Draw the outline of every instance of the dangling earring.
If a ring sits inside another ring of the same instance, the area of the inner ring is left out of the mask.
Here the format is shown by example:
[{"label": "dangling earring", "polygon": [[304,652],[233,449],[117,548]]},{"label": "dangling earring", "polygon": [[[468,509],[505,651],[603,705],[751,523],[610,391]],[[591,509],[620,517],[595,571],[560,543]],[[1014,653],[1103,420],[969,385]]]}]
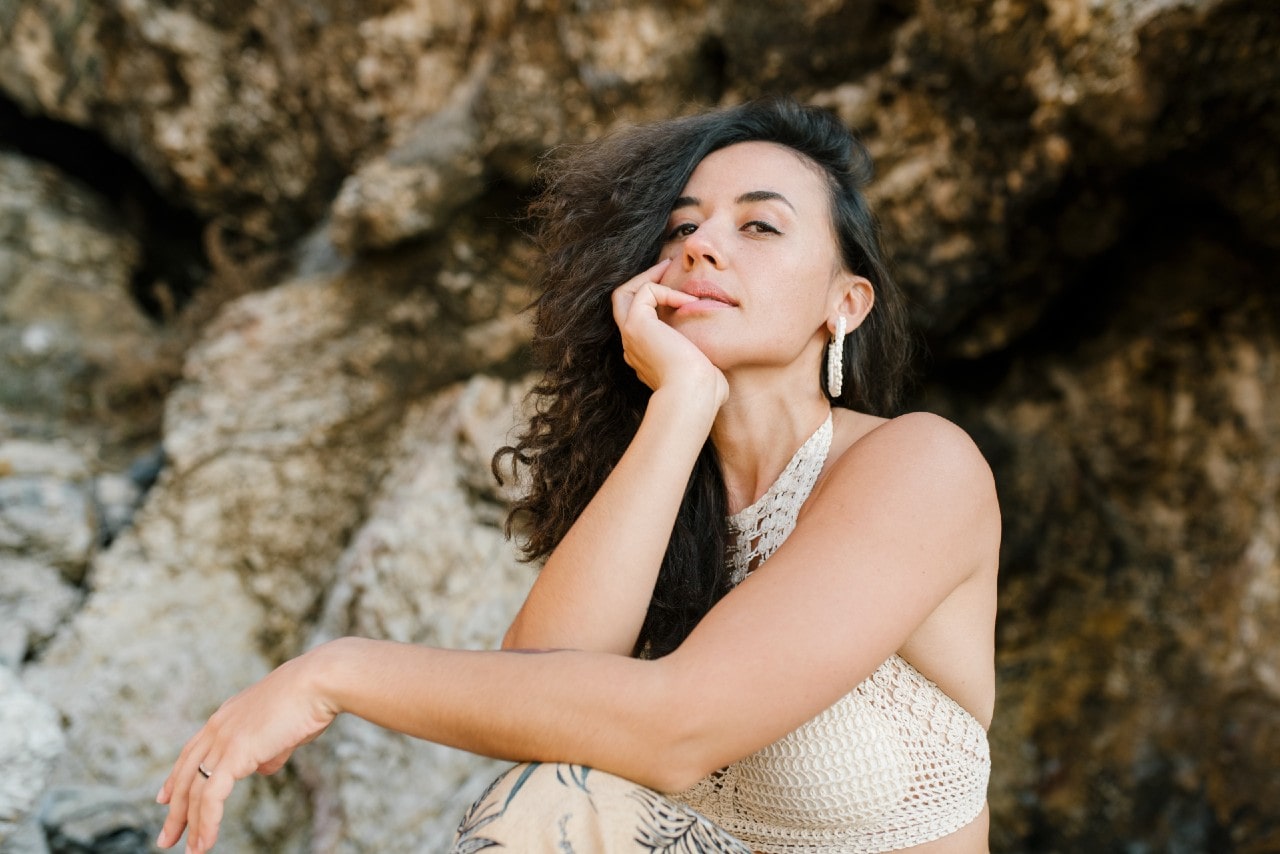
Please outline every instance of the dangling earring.
[{"label": "dangling earring", "polygon": [[843,388],[843,377],[844,373],[843,356],[846,331],[846,318],[839,314],[836,325],[836,331],[833,336],[828,349],[826,368],[827,372],[827,386],[829,395],[833,398],[840,398]]}]

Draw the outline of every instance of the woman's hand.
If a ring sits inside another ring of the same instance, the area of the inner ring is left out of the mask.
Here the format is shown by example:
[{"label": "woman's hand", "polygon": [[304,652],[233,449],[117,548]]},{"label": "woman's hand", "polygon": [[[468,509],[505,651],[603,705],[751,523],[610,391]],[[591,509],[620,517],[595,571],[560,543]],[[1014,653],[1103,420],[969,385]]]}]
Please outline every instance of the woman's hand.
[{"label": "woman's hand", "polygon": [[224,805],[236,781],[256,772],[270,775],[281,768],[296,748],[318,736],[333,720],[337,711],[318,691],[311,670],[314,654],[308,654],[286,663],[254,685],[227,700],[185,746],[156,798],[158,803],[169,805],[169,813],[156,843],[161,847],[171,847],[188,828],[187,852],[205,852],[215,844]]},{"label": "woman's hand", "polygon": [[626,364],[633,368],[641,381],[654,391],[674,381],[689,382],[692,388],[712,390],[716,407],[728,398],[728,385],[724,376],[695,345],[659,317],[659,308],[675,309],[698,300],[693,296],[660,284],[660,279],[672,261],[667,258],[615,289],[612,295],[613,316],[621,334]]}]

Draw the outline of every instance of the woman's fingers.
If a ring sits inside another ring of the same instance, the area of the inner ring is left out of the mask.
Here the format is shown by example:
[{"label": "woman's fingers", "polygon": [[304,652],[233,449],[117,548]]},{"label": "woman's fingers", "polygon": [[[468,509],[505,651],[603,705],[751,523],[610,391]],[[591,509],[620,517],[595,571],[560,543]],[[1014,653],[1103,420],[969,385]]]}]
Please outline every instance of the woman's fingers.
[{"label": "woman's fingers", "polygon": [[669,259],[658,263],[615,289],[612,295],[612,305],[615,322],[621,334],[624,360],[642,382],[655,391],[671,377],[682,373],[688,374],[690,366],[701,362],[703,367],[714,369],[704,355],[686,338],[671,326],[660,312],[664,309],[674,309],[698,301],[696,297],[662,284],[661,280],[671,263]]},{"label": "woman's fingers", "polygon": [[156,800],[169,805],[169,812],[156,843],[158,847],[167,848],[177,843],[185,830],[187,835],[185,850],[189,852],[206,852],[216,841],[225,803],[238,779],[247,774],[237,772],[234,762],[206,737],[207,726],[188,745]]},{"label": "woman's fingers", "polygon": [[157,803],[170,803],[176,789],[178,781],[187,779],[182,772],[189,766],[189,761],[198,747],[202,744],[203,728],[185,743],[170,773],[166,778],[157,797]]},{"label": "woman's fingers", "polygon": [[237,781],[259,770],[270,772],[279,769],[297,746],[311,741],[329,726],[337,712],[314,688],[314,680],[309,677],[308,662],[316,660],[305,655],[284,664],[263,679],[226,701],[184,747],[156,800],[168,804],[169,812],[157,842],[162,848],[174,845],[186,830],[188,852],[206,852],[216,840],[226,801]]},{"label": "woman's fingers", "polygon": [[209,748],[209,741],[206,734],[207,729],[203,728],[188,741],[157,796],[157,802],[168,805],[169,811],[157,841],[158,847],[170,847],[178,841],[187,825],[193,789],[197,778],[202,779],[198,769]]},{"label": "woman's fingers", "polygon": [[696,297],[660,284],[648,283],[641,286],[632,305],[641,304],[654,308],[663,307],[677,308],[688,303],[698,301]]},{"label": "woman's fingers", "polygon": [[186,806],[186,795],[185,790],[183,794],[168,801],[170,808],[156,841],[157,847],[164,848],[170,847],[177,842],[186,826],[187,813]]},{"label": "woman's fingers", "polygon": [[612,294],[612,303],[615,322],[620,328],[628,315],[638,292],[647,285],[657,285],[662,275],[670,264],[670,259],[664,259],[616,288]]},{"label": "woman's fingers", "polygon": [[208,851],[217,835],[217,826],[222,814],[222,802],[230,793],[236,778],[223,753],[215,744],[196,765],[195,773],[191,778],[191,787],[188,794],[187,827],[187,851],[192,852]]},{"label": "woman's fingers", "polygon": [[225,801],[230,795],[236,779],[233,774],[213,768],[209,777],[196,787],[189,815],[187,849],[195,854],[202,854],[212,848],[216,842],[224,810]]}]

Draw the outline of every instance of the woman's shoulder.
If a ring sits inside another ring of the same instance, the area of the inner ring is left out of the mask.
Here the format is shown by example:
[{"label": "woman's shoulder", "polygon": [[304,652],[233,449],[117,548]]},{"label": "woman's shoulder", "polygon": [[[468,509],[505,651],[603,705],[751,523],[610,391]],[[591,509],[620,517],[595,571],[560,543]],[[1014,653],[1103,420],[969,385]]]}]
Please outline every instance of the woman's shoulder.
[{"label": "woman's shoulder", "polygon": [[889,483],[913,489],[927,487],[929,492],[954,498],[965,496],[971,499],[987,496],[994,502],[994,478],[988,462],[968,432],[948,419],[930,412],[916,411],[889,418],[883,418],[842,409],[836,423],[827,475],[829,480],[853,487],[855,483],[876,484],[881,490]]},{"label": "woman's shoulder", "polygon": [[832,457],[838,459],[848,452],[866,453],[868,447],[873,447],[875,453],[880,454],[888,450],[899,450],[908,453],[913,460],[923,454],[926,461],[938,462],[934,457],[957,458],[956,462],[966,462],[990,470],[980,450],[966,430],[943,416],[928,411],[914,411],[891,418],[885,418],[848,410],[835,410],[835,433]]}]

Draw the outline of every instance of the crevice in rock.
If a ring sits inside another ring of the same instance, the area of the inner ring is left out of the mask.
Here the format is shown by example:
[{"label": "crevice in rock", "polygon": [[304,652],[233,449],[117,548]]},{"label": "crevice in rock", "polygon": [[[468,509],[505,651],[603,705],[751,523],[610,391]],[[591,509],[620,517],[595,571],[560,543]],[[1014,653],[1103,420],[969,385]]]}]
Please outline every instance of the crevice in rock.
[{"label": "crevice in rock", "polygon": [[[1035,362],[1066,355],[1104,334],[1136,334],[1190,321],[1216,326],[1215,318],[1251,294],[1265,299],[1269,293],[1269,274],[1280,262],[1279,253],[1250,239],[1236,215],[1204,189],[1182,178],[1186,163],[1180,158],[1117,174],[1096,170],[1070,177],[1055,195],[1026,212],[1024,227],[1010,241],[1033,249],[1022,254],[1032,260],[1027,270],[1012,278],[1009,291],[1016,301],[1024,294],[1049,291],[1037,319],[1005,346],[975,358],[943,356],[922,366],[922,382],[940,385],[961,396],[987,397],[1000,385],[1016,362]],[[1201,247],[1231,260],[1232,270],[1209,270],[1210,260],[1196,254]],[[929,352],[947,353],[946,340],[926,340]]]},{"label": "crevice in rock", "polygon": [[178,314],[208,277],[210,269],[203,238],[207,225],[197,214],[164,198],[131,161],[91,131],[41,116],[28,115],[14,102],[0,94],[0,144],[27,157],[47,163],[98,193],[118,213],[120,225],[138,241],[143,255],[132,282],[132,292],[140,307],[151,317],[162,322]]},{"label": "crevice in rock", "polygon": [[728,84],[728,67],[729,59],[723,39],[715,35],[709,35],[699,46],[697,58],[697,80],[702,90],[701,94],[711,102],[718,102],[723,96]]}]

